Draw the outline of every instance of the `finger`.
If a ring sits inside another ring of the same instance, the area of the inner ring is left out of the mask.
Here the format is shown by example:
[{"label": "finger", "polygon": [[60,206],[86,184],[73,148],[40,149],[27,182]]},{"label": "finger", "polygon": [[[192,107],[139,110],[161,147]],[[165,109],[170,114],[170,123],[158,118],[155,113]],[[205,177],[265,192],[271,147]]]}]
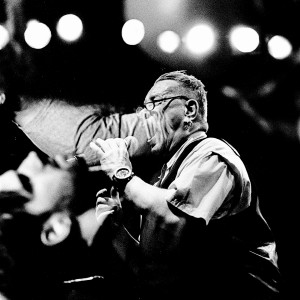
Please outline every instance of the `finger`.
[{"label": "finger", "polygon": [[96,141],[92,141],[91,143],[90,141],[90,145],[89,143],[91,149],[95,151],[100,157],[100,158],[105,154],[101,147],[97,144],[96,145]]},{"label": "finger", "polygon": [[109,198],[105,197],[100,197],[97,199],[96,206],[96,212],[97,214],[108,211],[114,211],[114,207],[116,207],[110,203]]},{"label": "finger", "polygon": [[128,152],[128,150],[130,146],[130,144],[131,142],[128,143],[125,139],[119,139],[121,140],[119,145],[120,151],[124,152]]},{"label": "finger", "polygon": [[118,148],[118,152],[123,152],[127,150],[127,145],[125,140],[121,138],[115,138],[114,140],[115,144]]},{"label": "finger", "polygon": [[116,188],[112,187],[111,190],[111,197],[114,201],[118,207],[122,207],[120,199],[118,190]]},{"label": "finger", "polygon": [[114,152],[115,153],[121,154],[125,152],[127,152],[127,148],[126,141],[124,139],[120,138],[115,138],[113,139],[107,139],[106,141],[107,143],[110,148],[110,150]]},{"label": "finger", "polygon": [[107,143],[106,154],[110,153],[118,158],[128,157],[128,152],[126,142],[124,139],[119,138],[115,138],[111,139],[111,138],[104,141]]},{"label": "finger", "polygon": [[112,145],[112,150],[114,153],[116,155],[121,158],[125,157],[129,157],[126,141],[123,139],[117,138],[119,139],[115,139],[113,144]]},{"label": "finger", "polygon": [[99,154],[100,150],[102,152],[100,148],[98,146],[93,140],[89,145],[91,149],[95,151],[95,152]]},{"label": "finger", "polygon": [[125,139],[121,138],[115,138],[114,140],[116,144],[120,147],[125,147],[123,146],[127,147],[127,141]]},{"label": "finger", "polygon": [[114,199],[119,197],[119,193],[117,189],[113,186],[112,187],[110,191],[111,197]]},{"label": "finger", "polygon": [[108,198],[106,197],[98,197],[96,203],[96,207],[98,207],[100,205],[106,205],[106,207],[109,203],[108,202]]},{"label": "finger", "polygon": [[100,190],[96,193],[96,198],[97,198],[104,195],[106,192],[107,194],[107,190],[108,189],[104,188]]},{"label": "finger", "polygon": [[104,140],[100,140],[102,139],[98,138],[93,140],[90,142],[90,147],[98,153],[100,154],[100,155],[104,153],[104,150],[102,145],[102,141],[104,142]]},{"label": "finger", "polygon": [[112,139],[103,140],[103,139],[98,138],[95,140],[96,146],[97,144],[104,153],[106,152],[110,152],[111,150],[111,143]]}]

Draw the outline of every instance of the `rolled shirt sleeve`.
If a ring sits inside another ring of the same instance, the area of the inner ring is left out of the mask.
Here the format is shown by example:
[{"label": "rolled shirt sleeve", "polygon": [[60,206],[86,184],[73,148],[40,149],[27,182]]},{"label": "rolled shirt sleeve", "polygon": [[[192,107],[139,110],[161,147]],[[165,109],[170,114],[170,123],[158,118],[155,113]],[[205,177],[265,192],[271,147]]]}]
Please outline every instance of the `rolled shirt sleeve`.
[{"label": "rolled shirt sleeve", "polygon": [[[175,195],[169,202],[187,214],[194,217],[205,219],[207,224],[211,219],[220,218],[228,214],[233,214],[244,209],[249,206],[250,202],[251,187],[248,175],[242,162],[238,156],[224,143],[216,139],[208,138],[195,147],[191,153],[185,159],[178,170],[175,180],[170,184],[169,188],[177,189]],[[234,197],[235,193],[239,193],[239,197]],[[169,165],[172,165],[172,158]],[[176,159],[176,153],[174,158],[174,162]],[[238,198],[239,202],[234,201]]]}]

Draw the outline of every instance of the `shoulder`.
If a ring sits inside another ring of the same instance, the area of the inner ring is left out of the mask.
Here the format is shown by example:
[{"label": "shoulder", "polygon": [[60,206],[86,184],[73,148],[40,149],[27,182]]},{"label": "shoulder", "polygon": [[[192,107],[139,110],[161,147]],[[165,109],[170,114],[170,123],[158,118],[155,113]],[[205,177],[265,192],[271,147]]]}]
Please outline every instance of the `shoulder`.
[{"label": "shoulder", "polygon": [[240,156],[238,152],[234,147],[224,140],[217,138],[211,137],[207,137],[198,143],[193,149],[190,153],[190,155],[194,155],[203,157],[205,156],[209,156],[214,154],[219,155],[225,158],[238,159],[240,159]]},{"label": "shoulder", "polygon": [[240,156],[237,150],[230,144],[226,141],[225,140],[213,137],[208,137],[202,141],[199,145],[199,149],[209,151],[213,151],[221,154],[222,153],[234,154],[235,155]]},{"label": "shoulder", "polygon": [[233,173],[248,177],[247,174],[246,168],[237,150],[231,145],[227,141],[217,138],[211,137],[207,137],[197,145],[196,145],[191,154],[191,155],[200,157],[204,157],[208,158],[217,155],[221,161],[225,162],[230,168],[233,172]]}]

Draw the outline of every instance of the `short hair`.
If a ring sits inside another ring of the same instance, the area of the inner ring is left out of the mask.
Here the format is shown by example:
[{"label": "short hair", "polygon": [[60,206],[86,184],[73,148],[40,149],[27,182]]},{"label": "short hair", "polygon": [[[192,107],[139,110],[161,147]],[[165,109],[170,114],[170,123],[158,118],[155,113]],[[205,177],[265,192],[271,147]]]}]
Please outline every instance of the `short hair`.
[{"label": "short hair", "polygon": [[161,75],[156,79],[155,83],[166,80],[172,80],[176,81],[180,83],[185,87],[191,90],[192,91],[196,92],[197,97],[196,101],[197,100],[199,104],[199,112],[201,117],[204,124],[207,124],[207,91],[205,90],[205,86],[202,82],[202,81],[198,79],[194,76],[192,75],[188,75],[185,70],[178,70],[176,71],[169,72]]}]

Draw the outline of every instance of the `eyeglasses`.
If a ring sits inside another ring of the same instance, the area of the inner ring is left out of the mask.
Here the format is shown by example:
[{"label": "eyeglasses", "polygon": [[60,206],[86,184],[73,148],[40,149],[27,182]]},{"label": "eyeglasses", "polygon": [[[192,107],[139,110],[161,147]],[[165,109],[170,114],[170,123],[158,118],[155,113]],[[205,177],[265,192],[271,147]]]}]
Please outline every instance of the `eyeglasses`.
[{"label": "eyeglasses", "polygon": [[[144,103],[144,105],[142,107],[138,108],[139,111],[144,108],[149,111],[153,110],[156,106],[161,104],[162,102],[169,101],[168,106],[173,100],[178,99],[190,100],[189,99],[189,98],[185,96],[181,95],[177,95],[179,96],[176,96],[154,100]],[[155,104],[156,103],[158,104]]]}]

